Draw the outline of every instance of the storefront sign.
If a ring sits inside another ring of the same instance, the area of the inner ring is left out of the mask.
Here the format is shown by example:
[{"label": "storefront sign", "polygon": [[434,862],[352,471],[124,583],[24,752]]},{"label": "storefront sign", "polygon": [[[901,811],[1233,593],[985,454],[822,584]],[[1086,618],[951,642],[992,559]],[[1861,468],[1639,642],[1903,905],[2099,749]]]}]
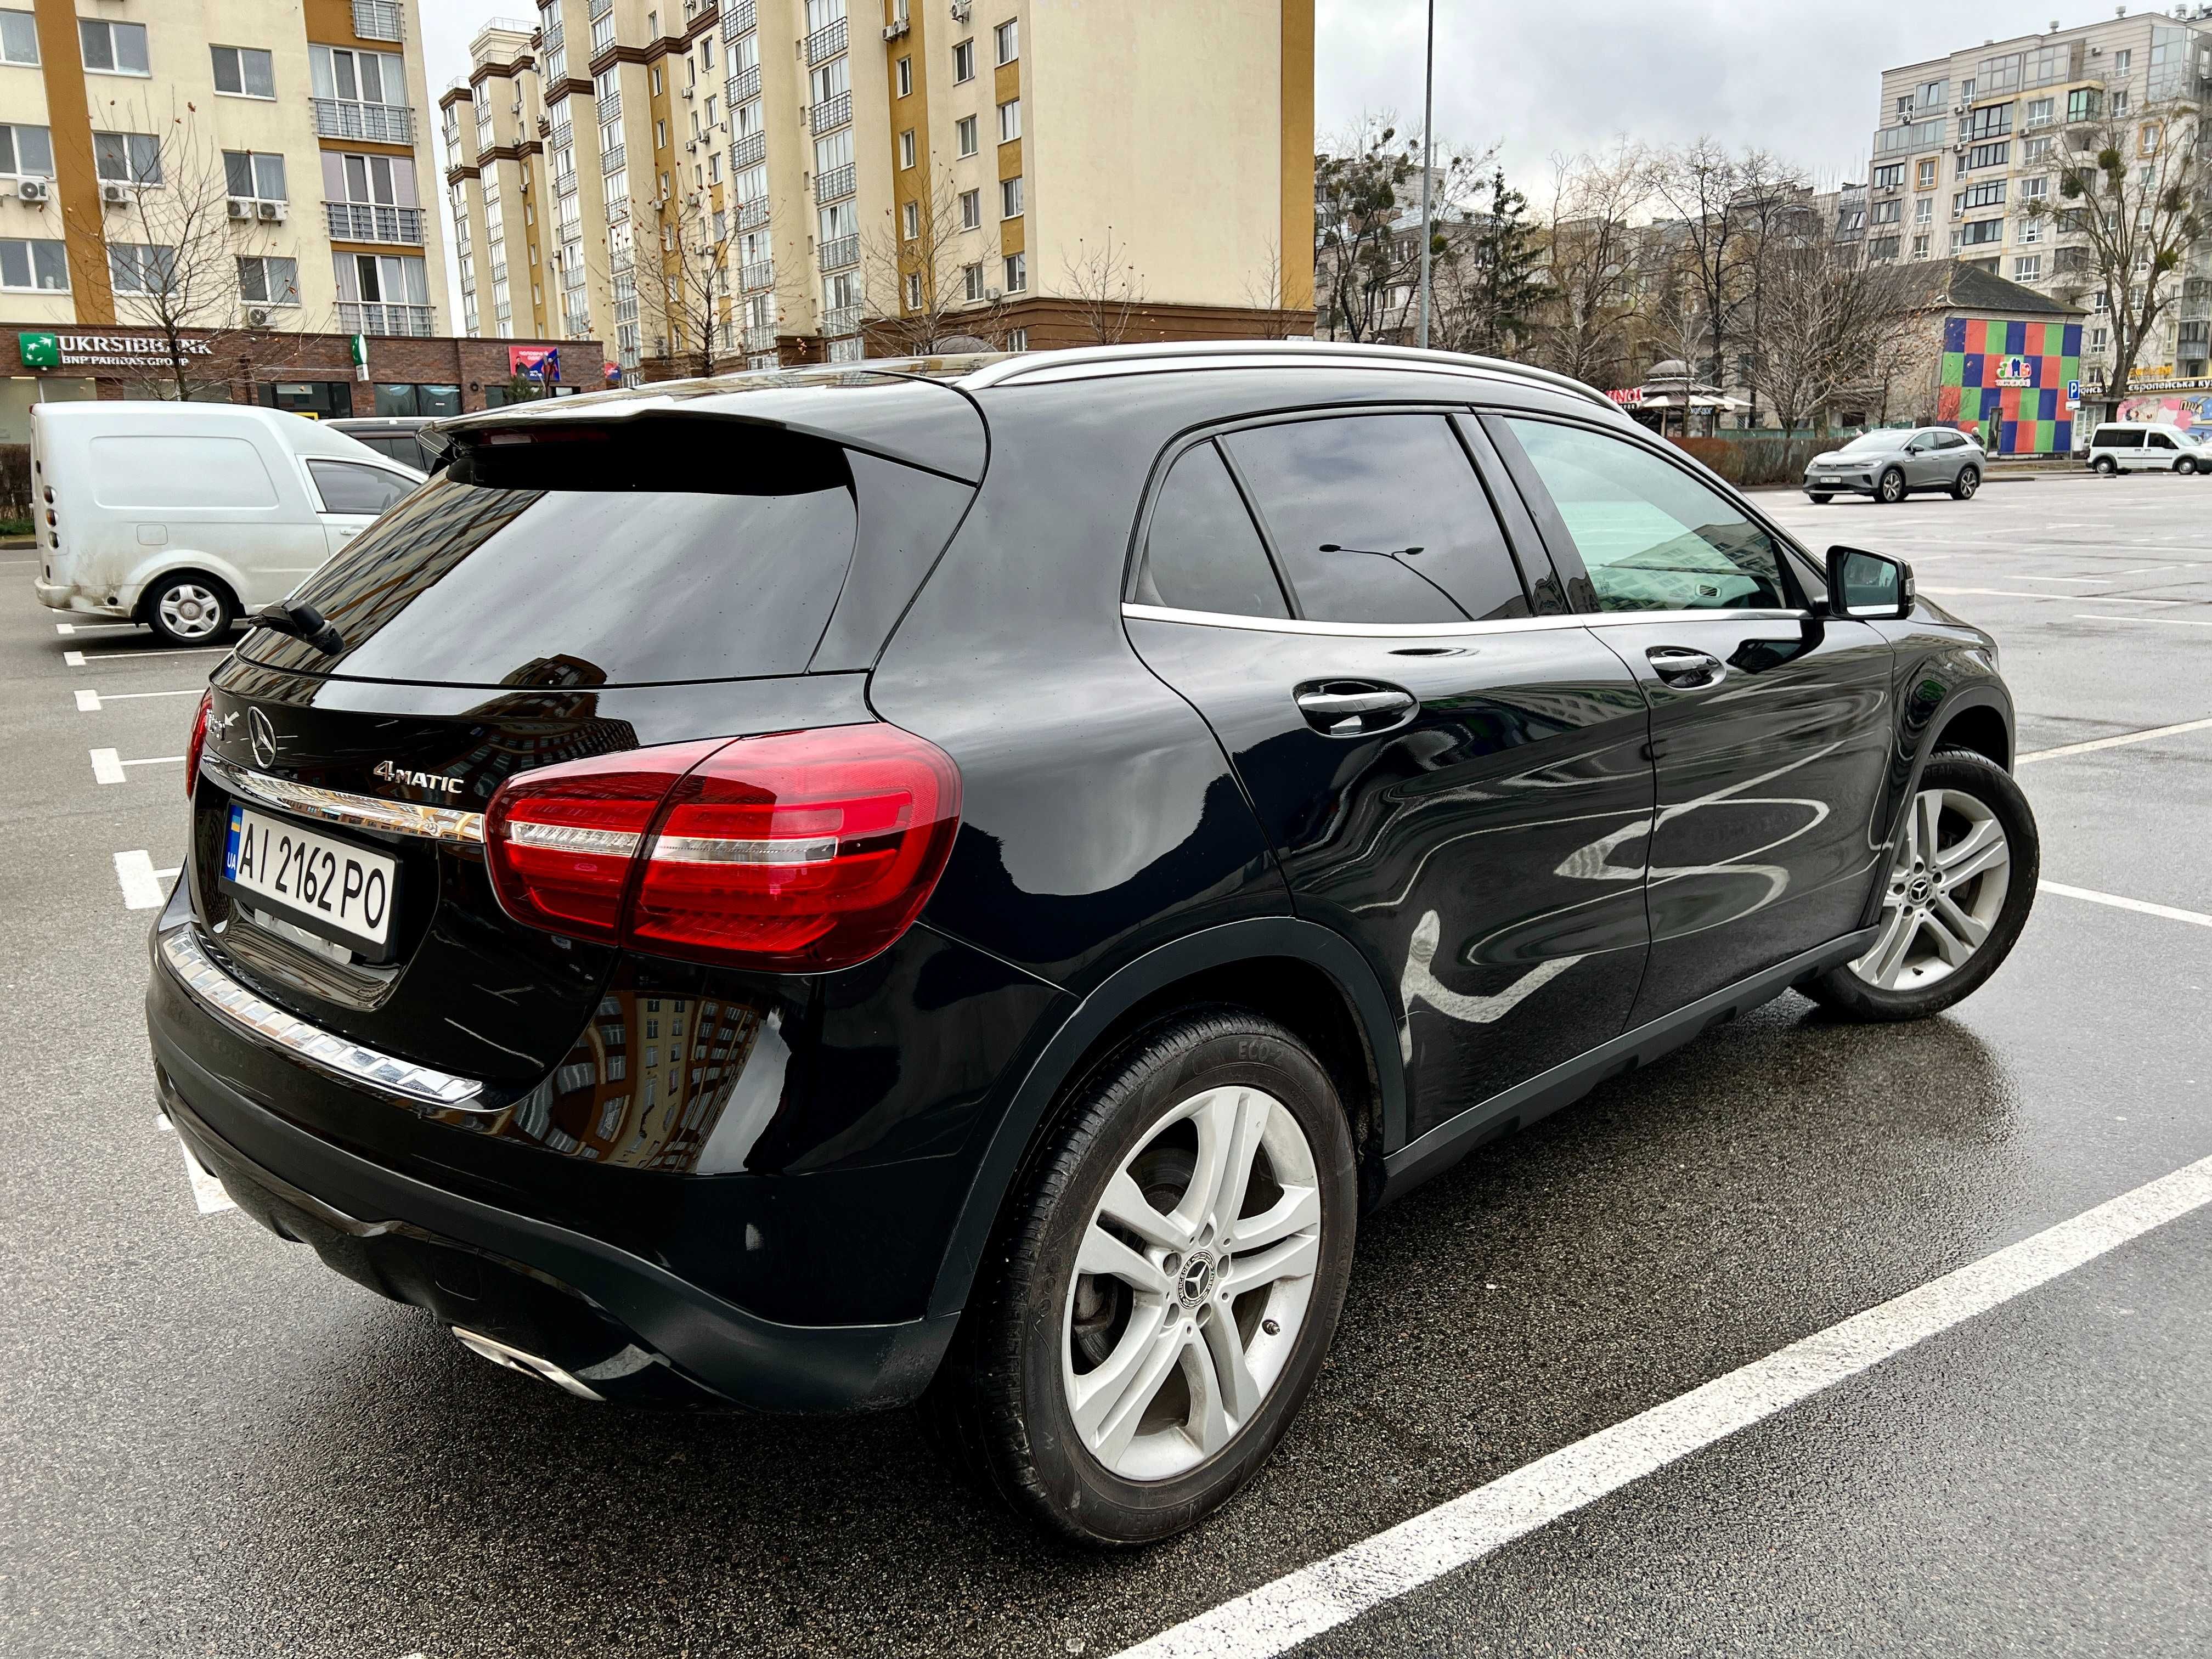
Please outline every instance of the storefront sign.
[{"label": "storefront sign", "polygon": [[[165,337],[142,335],[98,335],[41,331],[18,331],[19,356],[25,368],[34,369],[89,367],[142,368],[165,362],[170,357],[170,343]],[[181,355],[195,357],[213,356],[213,345],[208,341],[180,337],[175,343]]]},{"label": "storefront sign", "polygon": [[1614,402],[1626,407],[1640,407],[1645,398],[1643,387],[1608,390],[1605,395]]},{"label": "storefront sign", "polygon": [[2027,356],[2011,355],[1998,358],[1996,364],[1995,382],[1999,386],[2033,386],[2036,383],[2036,360]]}]

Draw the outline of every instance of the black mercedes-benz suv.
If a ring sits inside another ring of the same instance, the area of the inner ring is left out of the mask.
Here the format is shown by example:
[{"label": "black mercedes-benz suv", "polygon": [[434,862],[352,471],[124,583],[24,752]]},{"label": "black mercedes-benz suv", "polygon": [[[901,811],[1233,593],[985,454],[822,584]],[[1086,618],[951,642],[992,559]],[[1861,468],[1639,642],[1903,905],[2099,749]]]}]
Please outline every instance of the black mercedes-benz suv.
[{"label": "black mercedes-benz suv", "polygon": [[936,1443],[981,1485],[1073,1536],[1124,1544],[1172,1533],[1227,1499],[1282,1436],[1331,1343],[1359,1217],[1471,1149],[1790,988],[1867,1021],[1929,1015],[1978,987],[2018,937],[2036,888],[2037,833],[2009,768],[2014,718],[1990,637],[1917,599],[1903,564],[1844,548],[1814,560],[1752,505],[1582,386],[1540,372],[1439,354],[1301,343],[1152,348],[859,365],[647,386],[458,420],[441,470],[246,636],[214,676],[189,757],[191,853],[153,937],[149,1022],[164,1110],[244,1210],[367,1285],[428,1310],[481,1353],[587,1396],[685,1398],[799,1413],[917,1404]]}]

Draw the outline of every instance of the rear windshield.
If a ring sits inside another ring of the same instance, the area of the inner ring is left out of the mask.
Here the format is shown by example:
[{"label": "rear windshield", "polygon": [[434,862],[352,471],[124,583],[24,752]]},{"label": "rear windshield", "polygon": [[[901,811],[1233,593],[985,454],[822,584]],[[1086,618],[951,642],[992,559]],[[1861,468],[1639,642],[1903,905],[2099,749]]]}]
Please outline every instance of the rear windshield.
[{"label": "rear windshield", "polygon": [[705,446],[691,439],[597,443],[591,435],[460,453],[453,466],[383,516],[301,588],[295,597],[320,611],[343,635],[346,649],[333,657],[270,629],[249,635],[242,654],[274,666],[352,678],[480,686],[616,685],[792,674],[805,671],[835,607],[852,557],[857,519],[850,469],[837,446],[721,425]]}]

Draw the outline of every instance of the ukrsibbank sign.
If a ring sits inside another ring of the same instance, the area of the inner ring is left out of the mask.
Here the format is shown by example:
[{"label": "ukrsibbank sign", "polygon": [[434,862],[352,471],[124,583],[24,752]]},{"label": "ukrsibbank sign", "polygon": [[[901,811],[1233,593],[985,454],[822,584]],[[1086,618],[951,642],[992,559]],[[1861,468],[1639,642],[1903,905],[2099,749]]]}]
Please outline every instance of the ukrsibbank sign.
[{"label": "ukrsibbank sign", "polygon": [[[37,331],[18,331],[18,349],[22,367],[30,369],[90,367],[137,368],[167,361],[170,354],[167,339],[163,336],[90,334]],[[176,343],[184,355],[195,357],[213,356],[212,343],[204,340],[181,338]]]}]

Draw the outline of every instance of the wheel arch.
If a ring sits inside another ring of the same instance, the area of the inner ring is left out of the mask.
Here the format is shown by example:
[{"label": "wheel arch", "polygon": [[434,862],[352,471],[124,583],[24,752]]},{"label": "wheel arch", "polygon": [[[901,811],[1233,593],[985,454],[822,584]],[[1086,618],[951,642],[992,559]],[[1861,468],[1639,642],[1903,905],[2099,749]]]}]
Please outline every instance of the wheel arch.
[{"label": "wheel arch", "polygon": [[1317,922],[1274,916],[1222,924],[1163,945],[1117,969],[1081,998],[1046,1041],[1000,1112],[952,1227],[928,1307],[932,1318],[960,1311],[1000,1218],[1074,1085],[1140,1025],[1176,1007],[1202,1004],[1240,1006],[1280,1021],[1315,1042],[1345,1099],[1359,1156],[1363,1200],[1380,1193],[1382,1155],[1404,1142],[1407,1106],[1395,1012],[1379,974],[1351,940]]},{"label": "wheel arch", "polygon": [[221,586],[229,593],[234,607],[242,614],[244,608],[244,576],[229,561],[193,550],[179,550],[169,552],[135,570],[131,582],[125,585],[125,591],[135,586],[136,591],[130,601],[132,617],[141,622],[146,621],[149,598],[165,579],[184,574],[197,574]]}]

